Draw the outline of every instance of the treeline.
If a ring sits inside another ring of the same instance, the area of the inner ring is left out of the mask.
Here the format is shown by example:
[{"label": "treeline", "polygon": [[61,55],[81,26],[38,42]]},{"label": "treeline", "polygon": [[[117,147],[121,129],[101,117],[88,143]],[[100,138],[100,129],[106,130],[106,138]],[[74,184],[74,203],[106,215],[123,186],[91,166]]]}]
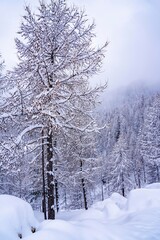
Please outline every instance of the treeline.
[{"label": "treeline", "polygon": [[160,181],[160,132],[160,95],[159,91],[148,91],[140,89],[135,91],[132,89],[127,92],[122,101],[121,104],[117,103],[118,107],[113,108],[102,115],[102,123],[106,124],[106,128],[102,130],[99,140],[99,155],[102,155],[102,165],[104,166],[102,174],[102,179],[104,191],[107,195],[113,192],[118,192],[123,195],[126,196],[129,190],[135,188],[139,188],[149,183],[158,182]]}]

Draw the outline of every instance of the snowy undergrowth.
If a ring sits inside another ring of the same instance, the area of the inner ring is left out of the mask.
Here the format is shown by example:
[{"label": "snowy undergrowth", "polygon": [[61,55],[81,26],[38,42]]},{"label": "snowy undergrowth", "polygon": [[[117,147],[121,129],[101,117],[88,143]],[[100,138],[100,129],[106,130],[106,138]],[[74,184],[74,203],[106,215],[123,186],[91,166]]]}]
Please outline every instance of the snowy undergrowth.
[{"label": "snowy undergrowth", "polygon": [[[53,221],[49,220],[43,221],[38,225],[34,217],[30,206],[20,199],[15,198],[12,205],[12,197],[6,197],[8,202],[8,208],[6,207],[2,208],[0,234],[0,239],[7,240],[19,240],[17,233],[21,230],[23,234],[23,239],[28,240],[73,240],[148,240],[160,240],[160,229],[159,225],[160,221],[160,192],[159,185],[157,185],[147,186],[146,189],[140,189],[132,190],[127,199],[116,193],[112,194],[110,198],[95,204],[87,211],[83,210],[66,211],[62,211],[57,215],[57,219]],[[6,202],[1,200],[5,196],[0,196],[0,205],[7,206]],[[31,226],[34,226],[37,230],[33,235],[31,232]],[[40,218],[42,217],[38,214]]]}]

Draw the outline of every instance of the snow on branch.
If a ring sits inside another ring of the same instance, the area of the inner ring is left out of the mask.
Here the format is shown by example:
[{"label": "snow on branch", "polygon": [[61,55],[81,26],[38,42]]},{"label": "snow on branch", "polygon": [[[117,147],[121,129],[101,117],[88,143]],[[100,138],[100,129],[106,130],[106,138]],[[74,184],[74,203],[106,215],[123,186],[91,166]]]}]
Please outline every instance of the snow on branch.
[{"label": "snow on branch", "polygon": [[34,124],[36,125],[32,125],[24,129],[17,137],[15,143],[18,145],[21,141],[22,138],[26,133],[31,131],[37,128],[42,128],[45,126],[41,124]]}]

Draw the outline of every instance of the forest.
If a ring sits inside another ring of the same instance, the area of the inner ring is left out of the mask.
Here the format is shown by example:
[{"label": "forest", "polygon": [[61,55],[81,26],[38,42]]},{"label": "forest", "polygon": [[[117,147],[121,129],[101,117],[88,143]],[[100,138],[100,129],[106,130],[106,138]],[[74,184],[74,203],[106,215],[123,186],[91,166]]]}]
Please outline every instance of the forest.
[{"label": "forest", "polygon": [[[100,70],[105,56],[108,43],[104,43],[101,47],[93,48],[93,41],[95,37],[95,24],[89,22],[84,11],[80,11],[74,6],[70,9],[65,1],[57,0],[47,4],[41,2],[37,13],[35,15],[27,5],[25,9],[25,14],[18,33],[20,37],[15,39],[19,62],[12,71],[6,71],[2,55],[0,66],[0,188],[0,194],[10,194],[26,200],[36,209],[43,211],[45,219],[54,219],[56,213],[63,209],[87,209],[94,203],[109,197],[114,191],[126,197],[131,189],[143,187],[147,184],[160,181],[160,89],[143,87],[137,90],[135,86],[126,90],[117,104],[111,104],[108,108],[107,97],[107,84],[96,86],[91,86],[89,81],[96,73],[101,79]],[[99,102],[103,93],[107,100]]]}]

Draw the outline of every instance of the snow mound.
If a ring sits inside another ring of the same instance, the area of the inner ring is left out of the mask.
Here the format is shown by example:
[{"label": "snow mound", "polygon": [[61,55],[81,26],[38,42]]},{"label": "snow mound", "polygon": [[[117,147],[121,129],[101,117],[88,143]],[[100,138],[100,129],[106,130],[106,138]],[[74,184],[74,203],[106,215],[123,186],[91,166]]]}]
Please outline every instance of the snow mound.
[{"label": "snow mound", "polygon": [[160,183],[155,183],[147,185],[144,187],[147,189],[160,189]]},{"label": "snow mound", "polygon": [[126,207],[127,202],[127,198],[124,197],[118,193],[113,193],[110,198],[120,209],[125,209]]},{"label": "snow mound", "polygon": [[136,189],[131,191],[128,197],[128,200],[127,205],[128,211],[139,211],[144,209],[160,207],[160,189]]},{"label": "snow mound", "polygon": [[37,229],[38,225],[38,223],[34,216],[33,210],[29,204],[23,200],[18,198],[14,196],[6,195],[0,195],[0,239],[3,240],[16,240],[22,238],[31,234]]},{"label": "snow mound", "polygon": [[103,201],[99,202],[96,202],[98,203],[92,205],[92,208],[96,210],[96,211],[99,210],[104,216],[105,214],[105,218],[110,219],[118,217],[122,214],[121,210],[117,204],[110,198],[107,199]]},{"label": "snow mound", "polygon": [[[101,202],[95,204],[87,210],[62,211],[62,212],[58,214],[59,219],[54,220],[46,220],[38,224],[34,217],[33,212],[30,205],[24,201],[15,197],[6,195],[0,196],[0,240],[16,240],[20,239],[20,233],[23,240],[100,240],[152,240],[160,240],[160,230],[159,226],[160,218],[160,189],[137,189],[131,191],[127,200],[117,193],[112,194],[111,197]],[[38,228],[37,232],[32,235],[31,227]]]},{"label": "snow mound", "polygon": [[122,213],[119,207],[110,199],[106,199],[105,202],[104,212],[106,213],[106,217],[109,219],[117,218],[117,217],[121,216]]}]

